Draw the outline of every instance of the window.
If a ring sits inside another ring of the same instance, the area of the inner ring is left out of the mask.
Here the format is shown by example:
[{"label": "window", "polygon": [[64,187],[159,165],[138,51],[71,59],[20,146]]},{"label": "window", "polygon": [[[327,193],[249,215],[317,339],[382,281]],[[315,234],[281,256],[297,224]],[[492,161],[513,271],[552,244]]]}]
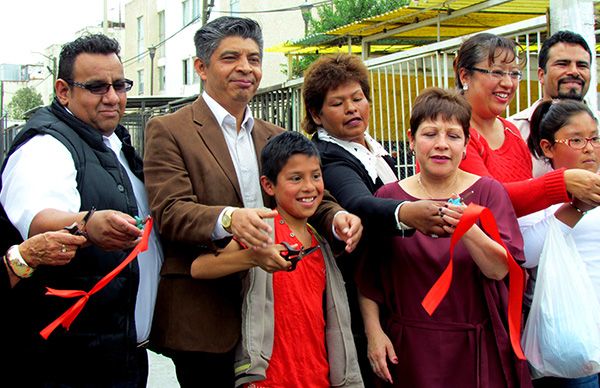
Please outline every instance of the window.
[{"label": "window", "polygon": [[192,19],[197,19],[201,16],[200,1],[201,0],[191,0],[192,2]]},{"label": "window", "polygon": [[158,12],[158,32],[159,36],[158,38],[159,42],[157,43],[161,44],[158,47],[157,53],[159,58],[164,57],[165,55],[165,46],[164,42],[166,37],[165,26],[165,11],[162,11]]},{"label": "window", "polygon": [[188,74],[188,65],[189,59],[184,59],[182,63],[183,63],[183,84],[185,85],[189,85],[191,82],[191,76],[192,75]]},{"label": "window", "polygon": [[159,87],[159,91],[165,91],[166,78],[165,71],[165,66],[159,66],[158,69],[158,77]]},{"label": "window", "polygon": [[183,0],[182,4],[183,24],[184,26],[193,21],[193,20],[197,20],[200,16],[201,12],[200,4],[200,0]]},{"label": "window", "polygon": [[236,14],[239,13],[240,9],[240,0],[229,0],[230,12],[231,16],[240,16]]},{"label": "window", "polygon": [[143,57],[143,55],[142,55],[145,51],[146,50],[144,40],[144,31],[143,16],[141,16],[137,18],[137,47],[138,61],[142,61]]},{"label": "window", "polygon": [[192,58],[187,58],[182,61],[183,67],[183,84],[188,85],[195,84],[200,82],[200,79],[194,68],[194,62]]},{"label": "window", "polygon": [[138,95],[143,95],[144,93],[144,70],[138,70],[138,78],[137,82],[138,88]]}]

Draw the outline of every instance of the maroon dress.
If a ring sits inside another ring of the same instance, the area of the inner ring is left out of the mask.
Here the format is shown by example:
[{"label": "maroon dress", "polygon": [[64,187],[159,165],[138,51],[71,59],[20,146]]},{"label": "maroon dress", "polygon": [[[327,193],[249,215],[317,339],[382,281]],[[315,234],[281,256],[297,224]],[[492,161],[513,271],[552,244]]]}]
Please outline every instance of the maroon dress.
[{"label": "maroon dress", "polygon": [[[416,232],[412,237],[381,240],[365,259],[357,276],[358,287],[362,294],[378,303],[381,311],[382,327],[392,342],[399,360],[397,365],[389,364],[395,387],[527,387],[531,385],[526,363],[517,359],[511,349],[506,323],[507,303],[507,280],[495,281],[484,276],[460,241],[455,248],[453,278],[449,291],[433,315],[429,316],[421,305],[421,301],[448,264],[450,238],[434,238]],[[516,260],[523,260],[523,242],[512,205],[503,186],[492,178],[482,177],[464,192],[475,192],[466,200],[489,208],[495,216],[502,239]],[[383,187],[375,194],[379,197],[416,201],[395,182]]]}]

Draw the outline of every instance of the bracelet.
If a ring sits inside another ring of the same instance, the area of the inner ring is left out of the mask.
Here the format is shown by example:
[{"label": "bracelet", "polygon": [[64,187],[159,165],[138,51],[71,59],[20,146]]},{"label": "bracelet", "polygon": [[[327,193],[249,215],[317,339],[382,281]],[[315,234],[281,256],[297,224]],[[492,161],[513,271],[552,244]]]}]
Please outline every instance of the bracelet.
[{"label": "bracelet", "polygon": [[588,211],[584,211],[582,210],[578,207],[572,202],[570,202],[570,206],[574,208],[577,212],[581,214],[582,216],[587,214],[589,210]]},{"label": "bracelet", "polygon": [[410,202],[411,201],[402,201],[397,207],[395,212],[396,228],[401,231],[404,232],[405,230],[409,230],[414,229],[414,228],[401,221],[401,210],[404,205]]},{"label": "bracelet", "polygon": [[28,264],[22,257],[20,253],[18,244],[13,246],[11,246],[3,258],[5,263],[10,269],[13,274],[19,278],[23,279],[31,277],[35,269]]}]

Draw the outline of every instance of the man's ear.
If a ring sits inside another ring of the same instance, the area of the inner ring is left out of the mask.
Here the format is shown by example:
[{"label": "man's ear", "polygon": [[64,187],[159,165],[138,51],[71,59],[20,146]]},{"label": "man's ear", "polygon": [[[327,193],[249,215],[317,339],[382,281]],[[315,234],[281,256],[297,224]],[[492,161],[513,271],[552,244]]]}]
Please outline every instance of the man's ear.
[{"label": "man's ear", "polygon": [[540,146],[543,152],[544,156],[548,158],[548,159],[552,159],[553,157],[553,144],[549,141],[547,139],[544,139],[540,140]]},{"label": "man's ear", "polygon": [[274,196],[274,187],[275,185],[264,175],[260,177],[260,182],[262,187],[266,194],[270,196]]},{"label": "man's ear", "polygon": [[194,60],[194,68],[197,74],[198,74],[202,81],[206,81],[207,76],[206,75],[207,65],[200,59],[196,57]]},{"label": "man's ear", "polygon": [[[537,74],[538,76],[538,80],[543,88],[545,79],[544,81],[545,72],[542,68],[538,68]],[[542,96],[548,98],[550,97],[544,96]]]},{"label": "man's ear", "polygon": [[61,105],[66,106],[68,106],[69,101],[71,97],[70,94],[71,94],[71,90],[68,84],[65,80],[59,78],[59,79],[56,80],[55,85],[55,93]]}]

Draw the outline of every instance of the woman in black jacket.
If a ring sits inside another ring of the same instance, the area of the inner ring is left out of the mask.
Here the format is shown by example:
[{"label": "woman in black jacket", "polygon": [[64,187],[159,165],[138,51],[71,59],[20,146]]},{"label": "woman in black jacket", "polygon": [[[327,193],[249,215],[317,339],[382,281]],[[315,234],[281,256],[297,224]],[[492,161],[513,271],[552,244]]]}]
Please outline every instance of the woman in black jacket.
[{"label": "woman in black jacket", "polygon": [[[369,235],[394,235],[411,236],[416,229],[425,234],[439,236],[447,235],[442,227],[445,223],[439,216],[438,208],[444,205],[433,201],[423,200],[414,202],[374,197],[375,191],[386,183],[398,181],[393,159],[385,149],[368,134],[369,116],[369,72],[359,57],[348,54],[320,56],[307,70],[304,77],[303,96],[306,112],[302,128],[311,135],[320,153],[325,187],[345,209],[361,218],[364,226],[363,241],[370,241]],[[359,254],[367,254],[364,249],[358,249],[356,254],[338,260],[338,264],[345,278],[352,316],[352,323],[363,379],[368,387],[373,379],[371,368],[366,357],[367,352],[361,316],[358,307],[354,277]]]},{"label": "woman in black jacket", "polygon": [[303,126],[304,131],[311,134],[320,152],[326,188],[344,208],[360,217],[366,227],[373,226],[380,232],[400,234],[415,228],[427,234],[444,235],[438,216],[438,206],[430,201],[408,202],[374,198],[373,193],[384,184],[398,180],[393,159],[385,149],[368,134],[369,116],[369,78],[367,69],[359,57],[347,54],[322,56],[313,63],[305,73],[303,89],[303,98],[306,110]]}]

